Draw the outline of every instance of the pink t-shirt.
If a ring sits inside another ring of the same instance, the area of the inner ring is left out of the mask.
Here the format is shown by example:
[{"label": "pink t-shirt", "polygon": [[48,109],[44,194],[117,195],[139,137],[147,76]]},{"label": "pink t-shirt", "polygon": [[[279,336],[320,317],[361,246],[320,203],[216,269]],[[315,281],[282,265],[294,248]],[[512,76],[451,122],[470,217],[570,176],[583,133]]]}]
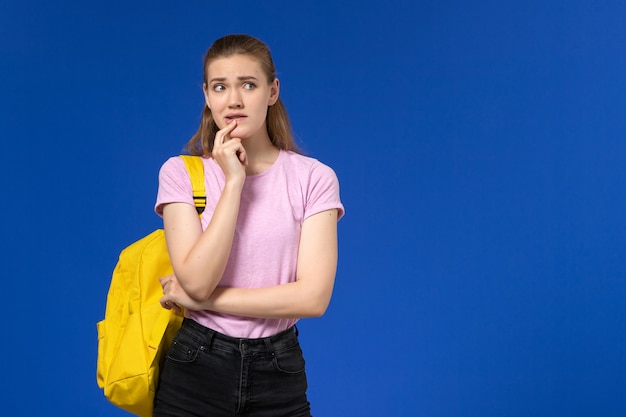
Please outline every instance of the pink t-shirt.
[{"label": "pink t-shirt", "polygon": [[[328,209],[339,209],[339,218],[343,216],[344,208],[340,200],[338,180],[333,170],[315,159],[292,152],[280,151],[278,158],[272,166],[261,174],[247,177],[242,191],[240,209],[229,260],[219,286],[230,287],[255,288],[284,284],[295,280],[298,250],[301,227],[307,217]],[[297,319],[259,319],[218,313],[210,311],[187,311],[185,315],[203,325],[226,335],[241,338],[254,338],[270,336],[288,328],[296,323]],[[176,202],[194,204],[189,176],[181,157],[172,157],[162,165],[159,175],[159,186],[155,210],[161,217],[164,204]],[[201,223],[203,230],[208,226],[224,185],[225,179],[223,172],[213,159],[206,158],[204,163],[207,200]]]}]

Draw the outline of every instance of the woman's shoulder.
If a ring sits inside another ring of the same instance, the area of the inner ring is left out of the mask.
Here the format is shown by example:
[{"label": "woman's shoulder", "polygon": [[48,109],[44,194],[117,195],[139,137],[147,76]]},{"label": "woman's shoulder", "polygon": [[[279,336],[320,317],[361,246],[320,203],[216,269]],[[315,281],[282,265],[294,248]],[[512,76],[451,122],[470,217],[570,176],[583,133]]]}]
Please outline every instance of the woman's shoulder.
[{"label": "woman's shoulder", "polygon": [[286,158],[291,166],[295,167],[297,169],[309,171],[317,170],[320,171],[333,171],[331,167],[322,162],[316,158],[309,156],[304,155],[293,151],[284,151]]},{"label": "woman's shoulder", "polygon": [[[161,174],[178,175],[183,175],[187,172],[185,162],[180,154],[175,156],[171,156],[162,163],[160,170]],[[214,165],[213,160],[209,158],[197,156],[193,157],[201,158],[205,170],[209,170],[213,169]]]},{"label": "woman's shoulder", "polygon": [[339,185],[339,180],[334,170],[328,165],[313,157],[307,156],[293,152],[285,152],[287,161],[285,164],[287,174],[293,178],[297,178],[304,188],[310,190],[319,187],[325,188],[329,187],[338,189]]}]

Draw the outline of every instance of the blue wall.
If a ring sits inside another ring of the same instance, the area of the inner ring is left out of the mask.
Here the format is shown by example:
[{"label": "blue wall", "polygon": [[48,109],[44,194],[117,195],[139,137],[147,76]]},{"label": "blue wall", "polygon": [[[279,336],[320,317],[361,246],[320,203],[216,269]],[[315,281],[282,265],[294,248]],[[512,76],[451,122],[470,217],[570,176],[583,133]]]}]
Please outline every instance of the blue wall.
[{"label": "blue wall", "polygon": [[1,353],[5,386],[0,395],[2,406],[11,415],[126,416],[106,401],[95,382],[96,322],[102,318],[111,272],[121,248],[161,224],[153,209],[159,165],[169,156],[177,154],[196,128],[201,108],[202,55],[213,40],[227,33],[244,32],[260,37],[271,46],[297,137],[307,153],[331,165],[338,173],[347,214],[340,222],[340,262],[333,302],[324,318],[301,321],[300,330],[306,356],[315,416],[461,416],[622,416],[626,414],[626,306],[626,192],[626,6],[621,1],[359,1],[275,2],[141,1],[50,2],[27,0],[0,4],[0,158],[4,247],[4,341]]}]

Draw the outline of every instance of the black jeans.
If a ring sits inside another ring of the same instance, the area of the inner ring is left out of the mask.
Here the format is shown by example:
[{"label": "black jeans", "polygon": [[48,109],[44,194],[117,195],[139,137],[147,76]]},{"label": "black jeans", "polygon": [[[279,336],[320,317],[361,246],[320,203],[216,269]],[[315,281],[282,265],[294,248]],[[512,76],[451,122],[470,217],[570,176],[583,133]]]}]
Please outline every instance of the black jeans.
[{"label": "black jeans", "polygon": [[307,384],[304,360],[294,327],[271,337],[255,339],[237,339],[219,333],[205,327],[190,319],[185,319],[169,350],[160,378],[155,400],[154,417],[184,417],[188,416],[205,417],[237,416],[256,417],[310,417],[310,406],[306,396]]}]

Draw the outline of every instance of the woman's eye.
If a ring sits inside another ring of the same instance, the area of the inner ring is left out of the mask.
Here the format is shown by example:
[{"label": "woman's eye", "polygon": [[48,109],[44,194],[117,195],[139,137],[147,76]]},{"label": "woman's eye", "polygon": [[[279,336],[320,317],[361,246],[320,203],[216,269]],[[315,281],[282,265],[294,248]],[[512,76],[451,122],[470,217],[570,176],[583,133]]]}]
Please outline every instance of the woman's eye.
[{"label": "woman's eye", "polygon": [[244,89],[246,89],[250,90],[255,88],[256,87],[255,84],[251,83],[245,83],[244,85]]},{"label": "woman's eye", "polygon": [[225,87],[222,85],[215,85],[213,88],[214,91],[219,92],[224,91]]}]

